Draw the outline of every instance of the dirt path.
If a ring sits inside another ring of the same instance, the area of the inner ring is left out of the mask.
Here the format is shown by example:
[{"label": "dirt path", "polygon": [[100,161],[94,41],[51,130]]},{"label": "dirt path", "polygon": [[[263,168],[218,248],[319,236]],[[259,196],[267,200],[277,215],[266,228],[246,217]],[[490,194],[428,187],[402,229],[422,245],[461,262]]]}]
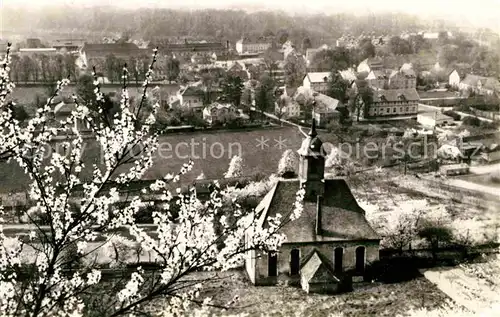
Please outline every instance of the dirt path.
[{"label": "dirt path", "polygon": [[478,313],[485,310],[495,304],[498,303],[500,294],[495,288],[495,286],[490,285],[483,280],[471,276],[465,273],[464,269],[460,267],[456,267],[452,268],[440,268],[421,271],[426,278],[433,283],[436,284],[439,289],[446,294],[457,303],[459,303],[470,310]]}]

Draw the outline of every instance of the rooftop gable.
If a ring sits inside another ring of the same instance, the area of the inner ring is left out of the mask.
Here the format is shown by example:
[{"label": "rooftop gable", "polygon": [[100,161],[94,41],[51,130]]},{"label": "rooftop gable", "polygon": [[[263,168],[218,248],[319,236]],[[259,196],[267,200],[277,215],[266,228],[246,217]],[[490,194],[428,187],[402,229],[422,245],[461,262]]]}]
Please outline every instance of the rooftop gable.
[{"label": "rooftop gable", "polygon": [[329,80],[331,73],[329,72],[310,72],[306,75],[311,83],[321,83],[326,82]]},{"label": "rooftop gable", "polygon": [[309,202],[303,202],[303,210],[301,216],[297,219],[290,222],[290,216],[294,209],[294,204],[296,200],[296,194],[300,187],[300,181],[296,179],[286,179],[278,182],[264,198],[258,206],[256,212],[260,213],[259,225],[265,228],[268,217],[275,217],[278,213],[282,215],[283,227],[279,230],[287,236],[287,242],[341,241],[350,240],[376,240],[381,239],[364,217],[365,211],[358,205],[347,184],[344,179],[331,179],[325,180],[325,191],[321,208],[322,236],[317,235],[315,230],[317,203]]}]

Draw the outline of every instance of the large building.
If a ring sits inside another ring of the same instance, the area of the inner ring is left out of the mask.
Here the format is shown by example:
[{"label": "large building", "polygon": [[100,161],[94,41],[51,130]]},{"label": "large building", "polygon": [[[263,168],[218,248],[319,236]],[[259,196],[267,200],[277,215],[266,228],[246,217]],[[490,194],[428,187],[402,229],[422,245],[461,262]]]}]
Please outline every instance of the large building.
[{"label": "large building", "polygon": [[236,43],[236,50],[239,55],[253,55],[262,53],[272,46],[272,42],[268,39],[252,39],[245,38],[238,40]]},{"label": "large building", "polygon": [[304,77],[303,82],[303,86],[306,88],[311,89],[315,91],[320,93],[325,94],[328,92],[328,84],[330,76],[330,72],[308,72]]},{"label": "large building", "polygon": [[373,91],[372,101],[367,106],[359,95],[356,99],[356,107],[360,112],[360,117],[368,118],[398,117],[396,116],[411,117],[417,117],[418,111],[418,104],[420,99],[416,89],[412,88],[407,89],[399,89],[377,90]]},{"label": "large building", "polygon": [[205,42],[207,41],[189,42],[187,40],[181,43],[174,43],[159,41],[154,41],[149,44],[149,49],[154,49],[152,48],[158,47],[159,53],[163,55],[169,55],[180,56],[190,58],[195,54],[200,55],[212,56],[214,54],[218,56],[227,53],[229,49],[229,42],[224,43],[220,42]]},{"label": "large building", "polygon": [[[259,250],[247,251],[245,265],[250,281],[256,285],[275,285],[282,281],[287,281],[292,285],[299,285],[308,292],[333,293],[348,289],[353,276],[362,276],[369,265],[379,259],[379,250],[380,238],[365,218],[365,212],[358,204],[344,179],[324,179],[325,153],[322,141],[318,138],[314,121],[309,134],[304,140],[298,153],[300,157],[298,178],[281,179],[265,196],[255,210],[259,217],[257,231],[268,227],[268,219],[282,214],[279,232],[286,236],[286,240],[276,252]],[[293,221],[297,192],[301,187],[305,190],[302,213]],[[253,233],[249,231],[246,236],[246,240]]]},{"label": "large building", "polygon": [[111,55],[112,55],[118,59],[121,59],[127,62],[132,58],[139,58],[141,57],[150,59],[151,51],[147,49],[142,49],[133,43],[103,43],[95,44],[85,43],[80,51],[79,63],[82,68],[94,66],[98,69],[104,70],[106,58]]}]

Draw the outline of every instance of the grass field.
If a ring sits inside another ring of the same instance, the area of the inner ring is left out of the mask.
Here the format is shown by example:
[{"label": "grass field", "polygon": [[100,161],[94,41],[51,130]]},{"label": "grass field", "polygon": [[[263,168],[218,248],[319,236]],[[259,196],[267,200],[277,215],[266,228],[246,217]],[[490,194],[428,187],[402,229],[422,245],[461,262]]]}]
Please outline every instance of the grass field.
[{"label": "grass field", "polygon": [[[233,271],[218,274],[224,278],[206,285],[200,296],[213,298],[213,305],[227,305],[236,295],[240,299],[226,312],[216,308],[212,310],[214,316],[234,315],[244,313],[248,316],[338,316],[349,317],[378,316],[396,316],[404,313],[412,307],[421,307],[432,308],[437,307],[449,298],[437,288],[423,277],[419,277],[413,280],[395,284],[384,284],[376,282],[355,284],[353,292],[337,295],[327,295],[307,294],[299,288],[289,286],[257,287],[249,283],[243,271]],[[202,275],[212,273],[196,273]]]},{"label": "grass field", "polygon": [[[153,167],[146,174],[144,179],[162,178],[169,173],[177,173],[184,163],[188,162],[190,156],[194,162],[193,170],[182,178],[185,183],[192,182],[202,171],[207,179],[220,179],[227,170],[232,156],[241,155],[243,159],[243,176],[250,176],[259,173],[269,175],[277,170],[279,160],[286,149],[299,150],[303,136],[296,127],[280,127],[270,129],[260,129],[249,131],[217,131],[162,135],[159,141],[159,151],[155,154]],[[10,163],[0,162],[0,188],[4,190],[25,190],[28,183],[28,178],[15,162]],[[87,166],[100,162],[100,149],[94,144],[88,143],[84,150],[83,157]],[[335,136],[324,132],[321,136],[323,142],[337,142]],[[260,146],[261,139],[266,141]],[[84,167],[84,171],[89,169]]]}]

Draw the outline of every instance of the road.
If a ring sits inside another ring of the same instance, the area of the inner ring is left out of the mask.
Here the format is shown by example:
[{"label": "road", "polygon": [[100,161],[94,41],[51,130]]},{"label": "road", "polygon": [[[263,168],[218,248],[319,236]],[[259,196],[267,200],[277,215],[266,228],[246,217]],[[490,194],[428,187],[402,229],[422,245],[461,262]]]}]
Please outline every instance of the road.
[{"label": "road", "polygon": [[[428,105],[419,103],[418,105],[419,109],[424,110],[421,112],[428,112],[445,111],[452,110],[463,117],[466,116],[476,117],[475,115],[453,110],[453,107],[441,107]],[[477,116],[478,119],[484,121],[489,122],[493,122],[493,120],[482,117]]]},{"label": "road", "polygon": [[288,124],[296,127],[300,129],[301,127],[301,126],[295,123],[291,122],[287,120],[278,118],[276,115],[269,113],[260,111],[253,106],[252,107],[251,105],[250,110],[262,113],[267,117],[272,119],[280,121],[280,122]]},{"label": "road", "polygon": [[500,172],[500,163],[496,163],[496,164],[485,165],[479,166],[471,166],[470,169],[469,169],[472,174],[482,175],[483,174],[491,174]]}]

